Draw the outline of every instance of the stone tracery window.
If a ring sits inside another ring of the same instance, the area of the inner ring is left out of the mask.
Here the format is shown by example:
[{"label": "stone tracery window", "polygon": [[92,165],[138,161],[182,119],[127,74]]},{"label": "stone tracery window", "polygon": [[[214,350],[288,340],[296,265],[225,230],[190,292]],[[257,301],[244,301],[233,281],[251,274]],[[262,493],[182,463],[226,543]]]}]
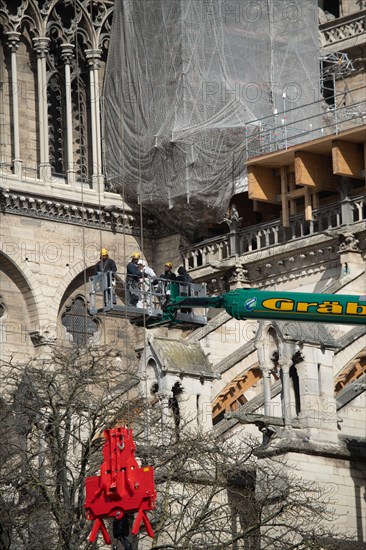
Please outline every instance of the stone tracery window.
[{"label": "stone tracery window", "polygon": [[73,130],[75,143],[76,163],[76,171],[78,176],[83,183],[88,182],[91,175],[90,167],[92,160],[90,145],[88,138],[90,125],[90,109],[88,109],[88,97],[87,84],[85,81],[85,73],[82,72],[73,82],[72,92],[73,100],[73,113],[74,125]]},{"label": "stone tracery window", "polygon": [[63,175],[66,171],[66,161],[64,153],[65,133],[65,83],[60,72],[58,67],[55,67],[50,76],[47,91],[47,97],[49,108],[48,114],[50,133],[49,137],[50,141],[50,161],[54,175]]},{"label": "stone tracery window", "polygon": [[[31,71],[34,83],[30,107],[29,91],[26,102],[19,97],[15,98],[18,104],[7,116],[7,123],[15,114],[17,119],[12,130],[11,145],[1,151],[1,157],[5,156],[9,166],[14,163],[12,170],[19,168],[19,176],[31,163],[33,171],[38,169],[38,178],[45,179],[52,175],[65,178],[66,183],[74,183],[74,178],[87,186],[96,188],[102,180],[101,135],[100,96],[109,41],[114,1],[110,0],[80,0],[48,2],[40,0],[28,2],[19,0],[0,4],[0,20],[2,24],[1,40],[5,59],[9,60],[4,68],[8,85],[20,89],[29,82]],[[30,140],[20,135],[20,147],[17,143],[17,135],[22,127],[28,127],[31,119],[38,119]],[[19,117],[25,105],[33,114],[25,125]],[[37,144],[37,150],[30,160],[29,153],[29,144]],[[18,80],[13,84],[12,79]]]},{"label": "stone tracery window", "polygon": [[66,310],[62,316],[61,321],[68,333],[72,335],[74,344],[81,346],[85,346],[88,344],[88,340],[93,336],[98,329],[98,322],[88,313],[85,301],[83,297],[77,296],[72,302],[71,306],[67,306]]}]

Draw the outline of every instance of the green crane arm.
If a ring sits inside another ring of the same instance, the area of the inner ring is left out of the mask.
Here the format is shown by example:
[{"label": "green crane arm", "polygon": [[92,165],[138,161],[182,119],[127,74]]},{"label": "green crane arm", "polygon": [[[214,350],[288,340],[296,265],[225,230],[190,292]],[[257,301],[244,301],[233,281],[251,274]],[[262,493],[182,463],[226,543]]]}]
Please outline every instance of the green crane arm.
[{"label": "green crane arm", "polygon": [[255,319],[303,321],[309,322],[360,325],[366,325],[366,295],[348,295],[320,294],[293,292],[286,292],[250,289],[238,289],[214,297],[202,296],[179,296],[179,285],[172,284],[169,304],[164,308],[164,317],[174,319],[174,311],[180,307],[203,308],[223,308],[233,317],[240,320],[253,318]]}]

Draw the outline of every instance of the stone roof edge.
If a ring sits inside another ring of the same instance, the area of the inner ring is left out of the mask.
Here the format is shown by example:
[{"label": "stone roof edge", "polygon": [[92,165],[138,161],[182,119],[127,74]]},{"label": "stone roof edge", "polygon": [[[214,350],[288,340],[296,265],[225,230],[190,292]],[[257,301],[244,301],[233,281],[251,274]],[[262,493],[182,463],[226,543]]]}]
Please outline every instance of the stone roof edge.
[{"label": "stone roof edge", "polygon": [[366,333],[366,326],[356,326],[350,331],[346,334],[341,337],[338,341],[338,348],[336,352],[335,351],[336,354],[340,352],[345,348],[351,344]]},{"label": "stone roof edge", "polygon": [[346,438],[340,438],[338,444],[334,444],[310,441],[296,440],[289,438],[284,438],[281,440],[274,439],[273,442],[277,442],[276,446],[259,447],[256,451],[256,455],[262,458],[279,455],[292,452],[294,453],[348,460],[366,460],[366,439],[355,440],[352,450],[348,444]]},{"label": "stone roof edge", "polygon": [[343,288],[351,282],[355,280],[365,273],[365,267],[363,267],[355,274],[349,274],[341,276],[340,278],[328,285],[325,285],[321,293],[334,294]]},{"label": "stone roof edge", "polygon": [[338,394],[336,398],[337,411],[341,409],[360,395],[366,391],[366,374],[365,374],[352,382],[347,384]]},{"label": "stone roof edge", "polygon": [[224,311],[208,321],[207,325],[203,326],[196,330],[188,336],[186,340],[193,343],[198,342],[212,332],[224,324],[232,318],[229,314]]},{"label": "stone roof edge", "polygon": [[218,374],[222,374],[229,370],[232,367],[255,351],[254,341],[250,341],[242,346],[237,350],[233,352],[215,366],[215,370]]}]

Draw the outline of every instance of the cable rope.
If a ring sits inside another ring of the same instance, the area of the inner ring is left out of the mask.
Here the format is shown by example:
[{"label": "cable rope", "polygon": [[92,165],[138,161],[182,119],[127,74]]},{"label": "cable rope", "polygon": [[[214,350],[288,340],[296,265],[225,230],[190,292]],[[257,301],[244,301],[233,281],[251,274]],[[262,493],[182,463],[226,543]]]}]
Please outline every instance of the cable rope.
[{"label": "cable rope", "polygon": [[[84,197],[84,181],[82,167],[83,162],[82,149],[82,121],[81,98],[81,92],[80,79],[81,71],[80,64],[79,47],[77,33],[77,24],[74,28],[73,38],[75,46],[75,64],[74,79],[76,79],[76,101],[79,127],[78,131],[78,135],[80,147],[79,157],[80,167],[81,206],[82,216],[82,233],[81,237],[83,268],[83,284],[85,300],[85,305],[87,306],[88,301],[87,274],[85,227],[85,211],[86,213]],[[88,316],[88,308],[84,307],[84,324],[82,328],[84,330],[85,344],[86,348],[88,345],[88,334],[87,330]],[[90,423],[90,418],[91,404],[89,401],[89,406],[86,412],[87,422]],[[73,4],[75,17],[76,19],[77,11],[77,1],[74,0]],[[73,105],[72,94],[72,83],[70,92],[71,96],[71,109]],[[87,384],[87,394],[90,395],[89,382]],[[75,173],[75,178],[77,178],[77,172],[73,170]],[[91,441],[89,439],[89,445],[91,445]]]},{"label": "cable rope", "polygon": [[[79,128],[78,134],[80,147],[79,157],[80,167],[80,193],[82,213],[82,234],[81,238],[82,244],[83,274],[83,279],[84,295],[88,304],[87,258],[86,260],[86,227],[85,229],[86,214],[84,190],[85,179],[83,175],[83,155],[82,114],[81,91],[81,83],[80,81],[82,73],[77,28],[76,24],[74,28],[75,58],[75,72],[74,77],[76,80],[76,94]],[[97,173],[98,185],[97,189],[98,199],[99,223],[99,236],[100,248],[102,244],[101,215],[101,197],[100,174],[99,162],[97,165]],[[89,92],[85,95],[91,99],[91,83],[94,87],[94,94],[100,88],[95,81],[95,77],[91,82],[91,72],[94,68],[94,58],[89,74]],[[84,307],[84,320],[85,346],[88,347],[88,333],[87,329],[89,317],[88,316],[88,307]],[[86,181],[92,188],[92,173],[88,167],[85,167],[88,169]],[[106,329],[104,321],[103,326],[103,341],[104,347],[106,350]],[[77,10],[77,0],[74,0],[74,12],[76,18]],[[107,359],[107,355],[105,352],[103,355],[105,366]],[[93,115],[92,109],[95,105],[91,105],[91,118]],[[89,13],[92,20],[92,8]],[[99,113],[94,113],[94,116],[99,116]],[[91,412],[89,406],[88,414]],[[96,135],[93,139],[97,139]],[[87,141],[87,148],[89,144]]]},{"label": "cable rope", "polygon": [[[82,135],[81,122],[82,118],[81,105],[81,97],[80,80],[79,80],[81,72],[80,67],[79,51],[77,33],[77,25],[74,26],[74,35],[73,37],[75,45],[75,69],[74,78],[76,81],[76,96],[79,124],[79,135],[80,151],[79,155],[80,167],[81,199],[82,221],[82,236],[81,234],[82,247],[83,277],[84,295],[87,296],[86,257],[85,245],[86,241],[85,236],[85,215],[84,192],[84,184],[82,170]],[[88,317],[87,316],[87,308],[84,308],[84,327],[86,330]],[[74,0],[74,12],[76,18],[77,10],[77,1]]]},{"label": "cable rope", "polygon": [[[143,317],[143,348],[142,361],[144,370],[143,374],[144,378],[145,392],[144,423],[145,426],[144,431],[144,441],[147,453],[147,460],[149,463],[150,457],[149,440],[150,436],[149,423],[148,387],[147,365],[146,358],[146,352],[148,343],[146,321],[146,315],[144,312]],[[139,138],[138,145],[138,149],[137,153],[138,157],[138,169],[139,191],[139,204],[140,226],[140,247],[142,255],[146,258],[144,251],[144,232],[143,215],[142,182],[141,157],[141,141]],[[146,288],[142,280],[142,294],[143,304],[145,307],[146,298],[145,291],[146,293]],[[138,48],[135,47],[134,61],[137,66],[138,60]],[[135,119],[136,121],[136,128],[137,136],[139,136],[139,119],[136,115]],[[141,86],[139,86],[140,94],[141,92]],[[151,288],[149,284],[149,291]]]},{"label": "cable rope", "polygon": [[[148,343],[146,320],[146,315],[144,312],[143,317],[143,355],[142,359],[144,367],[145,397],[146,402],[144,414],[145,418],[145,429],[144,431],[147,454],[147,461],[150,462],[150,453],[149,442],[150,436],[149,423],[150,419],[149,417],[148,390],[147,362],[146,359],[146,351]],[[140,202],[140,219],[141,251],[144,252],[144,238],[143,215],[142,199]],[[144,280],[141,282],[143,290],[142,296],[144,308],[146,306],[146,286]],[[141,187],[141,149],[139,146],[138,156],[139,154],[139,175],[140,189]],[[151,291],[151,286],[149,283],[149,291]]]},{"label": "cable rope", "polygon": [[[148,343],[146,321],[146,315],[144,312],[143,317],[143,352],[141,357],[141,361],[143,366],[143,376],[145,388],[145,401],[143,413],[144,423],[144,442],[147,452],[147,461],[149,462],[150,458],[149,441],[149,425],[148,388],[146,356],[146,351]],[[143,208],[142,185],[141,152],[141,146],[139,118],[136,112],[134,118],[136,133],[138,137],[137,153],[138,171],[138,199],[140,223],[140,254],[146,259],[144,247],[144,217]],[[123,212],[125,211],[125,190],[126,188],[124,174],[124,156],[121,148],[119,151],[120,162],[119,164],[122,168],[121,180],[122,184]],[[138,42],[134,34],[132,38],[134,51],[133,62],[136,73],[139,62],[138,51]],[[141,296],[144,308],[146,305],[146,290],[142,281]],[[120,116],[120,124],[121,134],[123,137],[123,120]],[[126,235],[124,241],[124,255],[126,259]],[[137,93],[142,94],[142,90],[139,82]],[[130,422],[130,416],[129,397],[128,400],[128,417]],[[128,322],[127,309],[125,315],[126,324]],[[127,327],[126,330],[126,348],[128,343],[127,334]],[[126,299],[128,296],[128,289],[126,289]]]},{"label": "cable rope", "polygon": [[[124,414],[125,417],[123,421],[129,429],[132,423],[131,418],[130,390],[129,375],[128,371],[130,366],[129,363],[129,351],[128,347],[129,343],[128,331],[129,327],[129,321],[127,309],[129,296],[129,290],[127,284],[127,271],[124,266],[124,282],[122,287],[124,294],[123,299],[126,307],[123,316],[120,317],[124,324],[123,331],[123,336],[122,355],[124,358],[126,372],[127,386],[126,396],[127,404],[127,410]],[[126,208],[126,199],[124,175],[124,157],[119,150],[119,180],[122,182],[120,195],[122,199],[122,213],[123,235],[123,260],[125,265],[126,263],[128,255],[127,251],[126,234],[125,223],[127,219]],[[121,135],[123,135],[123,128],[122,119],[120,118],[119,122]],[[108,178],[107,166],[106,169],[106,178]],[[106,98],[104,98],[104,107],[105,103]],[[104,87],[104,95],[106,89]]]},{"label": "cable rope", "polygon": [[[86,181],[83,175],[83,156],[82,113],[81,90],[81,83],[80,81],[82,72],[77,29],[77,25],[75,25],[74,32],[76,73],[75,75],[76,83],[77,105],[79,124],[79,136],[80,151],[79,155],[80,169],[82,220],[82,236],[84,292],[86,298],[88,295],[88,290],[86,248],[86,239],[85,216],[86,210],[85,205],[84,186],[86,182],[93,188],[93,167],[86,167],[88,170]],[[102,211],[101,196],[103,192],[101,184],[101,173],[99,159],[92,158],[93,163],[96,161],[97,196],[98,204],[99,234],[99,247],[102,248],[103,238],[101,225],[102,219]],[[94,58],[92,58],[89,74],[89,94],[90,102],[92,103],[91,90],[92,85],[94,88],[94,94],[99,94],[99,81],[95,82],[95,74],[91,77],[92,71],[94,71]],[[91,117],[95,116],[95,132],[98,123],[96,117],[100,117],[100,112],[93,112],[94,104],[91,107]],[[87,339],[87,330],[88,312],[87,307],[84,310],[84,326]],[[105,348],[107,344],[106,339],[106,328],[104,321],[103,334],[103,342]],[[89,10],[91,21],[93,16],[92,9],[92,2],[90,1],[90,10]],[[74,8],[75,16],[77,13],[77,0],[74,0]],[[99,138],[97,134],[91,137],[96,140]],[[97,141],[96,152],[100,146]],[[106,362],[106,353],[104,357]],[[92,35],[91,40],[93,45]],[[87,143],[88,148],[90,143]]]}]

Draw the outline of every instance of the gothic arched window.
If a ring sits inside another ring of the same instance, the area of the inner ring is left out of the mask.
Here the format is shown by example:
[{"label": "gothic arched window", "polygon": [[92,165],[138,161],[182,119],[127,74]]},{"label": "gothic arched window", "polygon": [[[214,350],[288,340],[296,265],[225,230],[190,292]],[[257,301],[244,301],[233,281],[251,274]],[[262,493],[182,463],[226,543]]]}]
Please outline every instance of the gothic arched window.
[{"label": "gothic arched window", "polygon": [[88,312],[85,301],[83,297],[77,297],[72,302],[71,306],[67,307],[65,312],[62,316],[61,322],[65,327],[68,333],[72,335],[74,344],[81,346],[86,346],[88,342],[89,338],[91,338],[98,329],[98,323]]}]

